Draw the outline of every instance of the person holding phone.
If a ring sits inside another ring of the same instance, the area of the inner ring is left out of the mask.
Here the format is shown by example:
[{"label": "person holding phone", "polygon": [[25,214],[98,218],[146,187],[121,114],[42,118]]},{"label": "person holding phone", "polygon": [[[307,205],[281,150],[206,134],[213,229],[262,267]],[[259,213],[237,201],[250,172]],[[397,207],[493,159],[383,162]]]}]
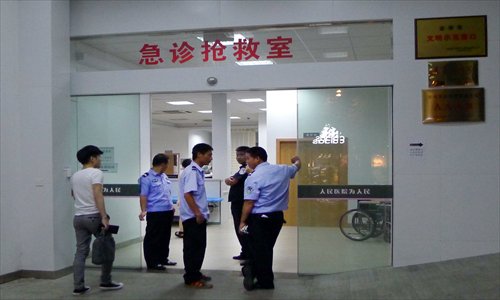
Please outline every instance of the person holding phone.
[{"label": "person holding phone", "polygon": [[[88,145],[77,151],[77,159],[82,165],[82,169],[73,174],[70,180],[72,189],[71,193],[74,199],[74,204],[75,210],[73,224],[75,230],[76,240],[76,251],[73,264],[74,284],[73,295],[81,295],[90,291],[90,287],[85,285],[84,275],[85,273],[85,261],[90,251],[90,246],[92,235],[96,235],[102,230],[107,230],[109,226],[109,217],[106,211],[103,194],[103,172],[99,169],[101,165],[101,155],[103,152],[97,147],[92,145]],[[100,289],[105,290],[117,290],[123,288],[123,283],[117,282],[113,282],[111,276],[112,262],[103,263],[101,267]]]}]

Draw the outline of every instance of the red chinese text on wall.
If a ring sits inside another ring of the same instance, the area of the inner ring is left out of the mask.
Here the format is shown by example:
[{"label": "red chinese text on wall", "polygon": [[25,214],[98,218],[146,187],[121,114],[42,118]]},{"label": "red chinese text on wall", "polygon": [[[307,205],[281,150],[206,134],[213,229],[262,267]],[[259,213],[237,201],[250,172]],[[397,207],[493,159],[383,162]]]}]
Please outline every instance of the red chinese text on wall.
[{"label": "red chinese text on wall", "polygon": [[[214,61],[218,62],[227,60],[227,55],[233,55],[237,61],[247,61],[253,58],[257,60],[263,56],[269,59],[293,58],[291,47],[293,40],[291,37],[287,37],[277,36],[279,37],[267,39],[268,53],[259,53],[260,42],[256,41],[252,38],[246,39],[238,39],[232,46],[226,46],[219,40],[212,42],[204,41],[198,51],[191,45],[185,41],[181,43],[173,43],[168,51],[171,55],[170,59],[171,63],[183,64],[194,59],[197,54],[201,55],[202,62]],[[157,44],[151,44],[145,43],[139,52],[142,53],[138,64],[149,65],[157,65],[165,62],[161,55],[161,50]]]}]

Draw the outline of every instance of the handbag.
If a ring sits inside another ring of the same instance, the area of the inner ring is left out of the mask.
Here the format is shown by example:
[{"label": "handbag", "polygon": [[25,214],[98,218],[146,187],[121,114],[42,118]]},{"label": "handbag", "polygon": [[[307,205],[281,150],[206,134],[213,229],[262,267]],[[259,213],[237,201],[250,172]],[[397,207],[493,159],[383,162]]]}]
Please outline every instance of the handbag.
[{"label": "handbag", "polygon": [[92,245],[92,264],[100,265],[113,262],[115,258],[115,241],[110,232],[105,231],[101,231],[101,232],[97,234],[95,239]]}]

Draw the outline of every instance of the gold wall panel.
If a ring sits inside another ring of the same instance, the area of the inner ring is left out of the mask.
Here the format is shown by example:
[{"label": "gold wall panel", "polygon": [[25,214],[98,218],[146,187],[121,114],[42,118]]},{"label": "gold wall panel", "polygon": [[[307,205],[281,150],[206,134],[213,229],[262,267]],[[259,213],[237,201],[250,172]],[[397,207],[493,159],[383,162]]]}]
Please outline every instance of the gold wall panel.
[{"label": "gold wall panel", "polygon": [[422,117],[423,123],[452,122],[479,122],[485,120],[484,99],[484,88],[459,88],[455,89],[427,89],[422,91]]},{"label": "gold wall panel", "polygon": [[428,86],[431,87],[456,86],[478,86],[478,62],[475,60],[468,60],[466,61],[436,61],[428,63]]}]

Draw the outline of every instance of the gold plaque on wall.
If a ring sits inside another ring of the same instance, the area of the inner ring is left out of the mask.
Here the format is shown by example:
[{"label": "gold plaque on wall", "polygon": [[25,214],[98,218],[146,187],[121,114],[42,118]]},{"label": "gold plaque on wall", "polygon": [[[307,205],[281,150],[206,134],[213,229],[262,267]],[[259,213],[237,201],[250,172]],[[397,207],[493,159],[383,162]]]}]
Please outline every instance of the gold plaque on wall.
[{"label": "gold plaque on wall", "polygon": [[475,60],[468,60],[466,61],[444,61],[428,62],[428,86],[431,87],[456,86],[478,86],[478,62]]},{"label": "gold plaque on wall", "polygon": [[445,89],[427,89],[422,91],[422,117],[423,123],[454,122],[477,122],[484,121],[485,117],[484,102],[484,88],[465,88]]},{"label": "gold plaque on wall", "polygon": [[478,57],[487,56],[487,37],[486,16],[467,16],[463,17],[429,18],[415,20],[415,59],[438,58],[465,57]]}]

